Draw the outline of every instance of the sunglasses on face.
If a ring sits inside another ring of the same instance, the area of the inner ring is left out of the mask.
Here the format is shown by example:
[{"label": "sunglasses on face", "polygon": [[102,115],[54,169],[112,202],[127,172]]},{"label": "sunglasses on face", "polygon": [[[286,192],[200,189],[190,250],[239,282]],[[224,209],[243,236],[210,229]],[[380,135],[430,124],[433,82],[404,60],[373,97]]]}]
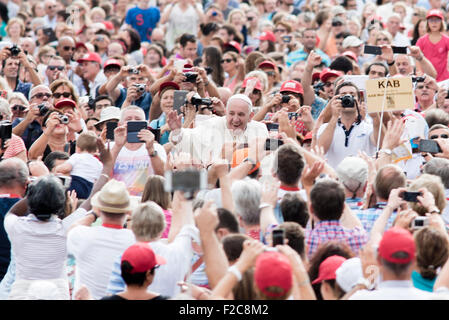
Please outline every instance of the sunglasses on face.
[{"label": "sunglasses on face", "polygon": [[57,70],[56,69],[60,71],[64,70],[64,66],[48,66],[48,69],[51,71]]},{"label": "sunglasses on face", "polygon": [[62,95],[64,98],[68,98],[72,96],[73,95],[69,92],[64,92],[62,93],[53,93],[53,97],[57,99],[59,99]]},{"label": "sunglasses on face", "polygon": [[233,59],[223,59],[222,58],[221,63],[226,63],[224,62],[228,63],[232,63],[231,62],[235,60]]},{"label": "sunglasses on face", "polygon": [[265,73],[269,76],[275,76],[275,72],[273,71],[266,71]]},{"label": "sunglasses on face", "polygon": [[284,29],[275,29],[274,32],[277,33],[283,33],[288,32]]},{"label": "sunglasses on face", "polygon": [[431,87],[427,85],[420,85],[416,86],[416,89],[421,89],[421,90],[425,88],[427,89],[431,89]]},{"label": "sunglasses on face", "polygon": [[375,41],[387,41],[390,39],[386,38],[379,38]]},{"label": "sunglasses on face", "polygon": [[36,99],[41,99],[45,97],[50,98],[51,96],[51,94],[47,93],[39,93],[35,95],[30,99],[38,98]]},{"label": "sunglasses on face", "polygon": [[26,110],[26,107],[22,105],[15,105],[11,107],[11,110],[14,111],[20,111],[22,112]]},{"label": "sunglasses on face", "polygon": [[447,134],[443,134],[439,135],[434,135],[430,136],[430,139],[436,139],[440,138],[447,139],[449,138],[449,135]]},{"label": "sunglasses on face", "polygon": [[65,46],[63,48],[64,51],[75,51],[76,48],[75,47]]}]

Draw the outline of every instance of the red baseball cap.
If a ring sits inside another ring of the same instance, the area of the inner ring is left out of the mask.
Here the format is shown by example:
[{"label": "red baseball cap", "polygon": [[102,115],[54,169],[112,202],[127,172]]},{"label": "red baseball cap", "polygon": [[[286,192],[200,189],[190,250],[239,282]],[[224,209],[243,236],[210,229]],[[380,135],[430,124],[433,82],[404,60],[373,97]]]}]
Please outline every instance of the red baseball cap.
[{"label": "red baseball cap", "polygon": [[282,84],[279,92],[281,93],[284,92],[291,92],[304,95],[304,91],[302,86],[301,83],[295,80],[288,80],[283,83]]},{"label": "red baseball cap", "polygon": [[113,30],[114,30],[114,26],[112,22],[108,21],[104,21],[101,23],[103,23],[106,29],[110,31]]},{"label": "red baseball cap", "polygon": [[[379,255],[385,260],[392,263],[401,264],[405,264],[411,262],[415,257],[415,244],[413,236],[408,230],[398,227],[392,227],[385,232],[379,244],[378,251]],[[403,252],[407,253],[408,257],[404,258],[397,258],[392,255],[398,252]]]},{"label": "red baseball cap", "polygon": [[[291,289],[293,284],[292,267],[287,257],[276,251],[265,251],[257,257],[255,265],[254,276],[254,281],[257,286],[266,296],[273,297],[278,297],[284,295]],[[283,289],[283,291],[276,293],[267,290],[268,288],[274,286]]]},{"label": "red baseball cap", "polygon": [[329,280],[336,279],[336,271],[346,259],[346,258],[336,255],[334,255],[327,258],[323,261],[321,263],[319,267],[319,273],[318,278],[313,281],[312,284],[316,284],[321,282],[324,280]]},{"label": "red baseball cap", "polygon": [[430,10],[429,10],[426,16],[426,19],[428,19],[432,17],[437,17],[443,20],[444,20],[443,14],[442,14],[440,10],[436,9],[432,9]]},{"label": "red baseball cap", "polygon": [[341,54],[344,56],[346,56],[350,58],[356,62],[358,62],[358,59],[355,53],[351,51],[346,51]]},{"label": "red baseball cap", "polygon": [[268,60],[266,60],[262,62],[258,65],[258,69],[259,68],[267,67],[272,69],[276,69],[276,65],[272,62]]},{"label": "red baseball cap", "polygon": [[255,89],[262,91],[262,84],[258,77],[249,77],[247,78],[245,78],[242,84],[241,88],[246,88],[247,84],[247,82],[253,79],[255,79],[257,80],[254,88]]},{"label": "red baseball cap", "polygon": [[310,140],[312,140],[312,131],[309,131],[304,137],[303,143],[304,142]]},{"label": "red baseball cap", "polygon": [[137,243],[132,245],[126,249],[122,256],[121,261],[122,265],[125,261],[130,264],[132,269],[128,272],[132,274],[137,273],[142,273],[150,270],[157,266],[167,263],[163,257],[156,255],[149,245],[146,243]]},{"label": "red baseball cap", "polygon": [[116,59],[111,58],[106,60],[103,66],[103,68],[105,68],[109,66],[118,66],[120,69],[122,66],[122,65],[120,61]]},{"label": "red baseball cap", "polygon": [[324,68],[320,74],[320,78],[321,82],[325,83],[329,77],[334,77],[332,76],[338,77],[343,75],[343,73],[339,71],[330,69],[329,68]]},{"label": "red baseball cap", "polygon": [[320,72],[315,72],[314,74],[313,72],[312,78],[312,82],[316,82],[315,81],[320,79]]},{"label": "red baseball cap", "polygon": [[274,34],[270,31],[263,31],[259,37],[259,40],[262,41],[267,40],[272,42],[276,42],[276,38]]},{"label": "red baseball cap", "polygon": [[172,88],[176,90],[180,90],[180,88],[178,84],[174,82],[170,81],[166,81],[168,82],[163,82],[160,86],[159,91],[159,95],[162,91],[162,90],[169,87],[170,88]]},{"label": "red baseball cap", "polygon": [[57,109],[64,108],[62,107],[68,106],[72,107],[74,110],[76,107],[76,103],[72,99],[64,98],[57,102],[54,107]]},{"label": "red baseball cap", "polygon": [[233,48],[237,50],[240,55],[241,51],[241,46],[238,42],[234,41],[230,41],[230,42],[225,44],[225,47],[229,47]]},{"label": "red baseball cap", "polygon": [[90,61],[99,63],[100,65],[102,64],[102,60],[100,56],[95,52],[89,52],[84,55],[83,56],[82,58],[77,60],[78,63],[81,63],[85,61]]},{"label": "red baseball cap", "polygon": [[82,42],[77,42],[75,45],[75,47],[76,49],[80,47],[82,47],[86,49],[87,50],[88,50],[87,46]]}]

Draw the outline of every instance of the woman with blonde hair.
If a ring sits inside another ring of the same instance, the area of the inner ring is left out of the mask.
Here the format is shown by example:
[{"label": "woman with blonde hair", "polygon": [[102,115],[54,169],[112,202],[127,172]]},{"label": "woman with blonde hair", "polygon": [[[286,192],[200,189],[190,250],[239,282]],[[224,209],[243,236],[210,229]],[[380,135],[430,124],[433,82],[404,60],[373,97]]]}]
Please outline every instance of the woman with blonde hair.
[{"label": "woman with blonde hair", "polygon": [[7,37],[3,39],[3,41],[7,41],[12,43],[13,44],[18,44],[20,40],[20,38],[24,36],[25,32],[25,26],[24,21],[18,18],[13,18],[9,20],[5,29],[7,33]]},{"label": "woman with blonde hair", "polygon": [[54,101],[53,99],[54,104],[55,104],[62,99],[68,99],[66,98],[73,100],[78,106],[78,95],[72,82],[65,79],[57,79],[51,83],[49,88],[52,92]]},{"label": "woman with blonde hair", "polygon": [[165,179],[164,177],[157,175],[150,175],[148,178],[143,191],[141,202],[144,203],[152,201],[159,205],[162,209],[165,216],[166,227],[162,235],[162,238],[167,238],[168,236],[171,224],[172,210],[171,212],[172,200],[171,193],[165,191],[164,187]]},{"label": "woman with blonde hair", "polygon": [[89,16],[89,17],[93,24],[94,23],[102,23],[106,18],[106,13],[103,8],[99,7],[95,7],[90,11]]},{"label": "woman with blonde hair", "polygon": [[[445,189],[441,179],[439,176],[428,174],[423,174],[412,182],[409,188],[409,191],[418,192],[423,192],[422,198],[426,199],[426,192],[430,192],[434,199],[435,205],[441,213],[443,211],[446,205]],[[422,216],[429,212],[430,208],[428,206],[427,201],[423,200],[422,203],[418,197],[418,202],[411,202],[411,208],[420,215]]]}]

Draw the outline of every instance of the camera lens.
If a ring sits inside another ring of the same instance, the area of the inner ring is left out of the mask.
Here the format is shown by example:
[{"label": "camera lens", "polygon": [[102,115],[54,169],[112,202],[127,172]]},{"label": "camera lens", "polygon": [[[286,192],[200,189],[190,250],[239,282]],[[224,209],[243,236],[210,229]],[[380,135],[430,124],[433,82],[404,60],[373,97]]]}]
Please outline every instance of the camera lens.
[{"label": "camera lens", "polygon": [[60,118],[60,122],[63,124],[67,124],[69,123],[69,119],[68,116],[64,115],[62,115],[58,118]]},{"label": "camera lens", "polygon": [[339,98],[341,101],[343,109],[344,108],[353,108],[355,104],[354,97],[351,95],[344,95],[344,96]]},{"label": "camera lens", "polygon": [[287,103],[289,102],[291,97],[287,95],[282,95],[282,103]]},{"label": "camera lens", "polygon": [[36,107],[38,107],[40,112],[40,116],[44,116],[49,110],[49,109],[45,104],[41,104]]}]

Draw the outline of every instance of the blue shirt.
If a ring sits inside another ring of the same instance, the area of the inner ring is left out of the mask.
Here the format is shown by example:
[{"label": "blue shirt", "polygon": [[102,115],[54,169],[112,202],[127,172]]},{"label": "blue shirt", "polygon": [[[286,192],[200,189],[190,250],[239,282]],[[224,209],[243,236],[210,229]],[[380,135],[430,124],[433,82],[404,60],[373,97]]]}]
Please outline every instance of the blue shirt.
[{"label": "blue shirt", "polygon": [[[151,121],[149,125],[151,128],[156,129],[160,129],[166,122],[166,117],[164,113],[162,113],[160,117],[157,119]],[[162,145],[168,143],[169,141],[169,136],[170,132],[168,131],[167,131],[163,134],[161,135],[159,143]]]},{"label": "blue shirt", "polygon": [[15,90],[14,88],[14,92],[19,92],[23,94],[28,99],[30,98],[29,95],[30,90],[32,86],[32,83],[28,82],[25,83],[20,81],[21,80],[16,80],[18,81]]},{"label": "blue shirt", "polygon": [[[43,132],[41,125],[36,121],[32,121],[26,128],[24,132],[21,137],[25,144],[26,149],[29,150],[29,149],[34,142],[38,139]],[[23,119],[21,118],[17,118],[13,121],[12,126],[13,128],[19,124]]]},{"label": "blue shirt", "polygon": [[129,25],[133,27],[139,34],[142,42],[151,42],[151,35],[153,30],[156,26],[160,19],[160,12],[159,8],[155,7],[151,7],[147,9],[142,9],[136,6],[128,11],[126,15],[125,22]]},{"label": "blue shirt", "polygon": [[9,210],[14,204],[20,200],[20,198],[14,197],[9,197],[12,195],[2,195],[6,197],[0,197],[0,281],[4,277],[7,271],[8,267],[10,263],[11,255],[11,245],[7,234],[4,228],[4,218]]},{"label": "blue shirt", "polygon": [[[383,202],[378,202],[374,208],[370,208],[363,210],[355,211],[357,216],[361,222],[363,227],[366,231],[368,233],[370,233],[375,222],[381,214],[383,210],[387,203]],[[388,220],[387,229],[391,227],[392,227],[394,221],[398,212],[394,211]]]},{"label": "blue shirt", "polygon": [[326,106],[327,105],[327,101],[322,98],[315,95],[315,99],[311,106],[311,113],[314,120],[317,120],[319,116],[322,111]]},{"label": "blue shirt", "polygon": [[[150,93],[149,92],[145,92],[138,100],[134,100],[132,104],[138,106],[144,110],[146,119],[148,120],[149,116],[149,111],[152,101],[152,97]],[[121,107],[124,102],[126,98],[127,93],[127,89],[125,88],[121,88],[120,90],[120,94],[116,101],[115,102],[115,106],[119,108],[121,108]]]},{"label": "blue shirt", "polygon": [[[286,60],[286,65],[289,67],[296,62],[301,61],[303,61],[307,60],[308,54],[302,49],[300,49],[289,53]],[[322,60],[322,61],[327,67],[330,65],[331,61],[328,55],[323,52],[322,50],[315,48],[314,51],[321,56]]]}]

